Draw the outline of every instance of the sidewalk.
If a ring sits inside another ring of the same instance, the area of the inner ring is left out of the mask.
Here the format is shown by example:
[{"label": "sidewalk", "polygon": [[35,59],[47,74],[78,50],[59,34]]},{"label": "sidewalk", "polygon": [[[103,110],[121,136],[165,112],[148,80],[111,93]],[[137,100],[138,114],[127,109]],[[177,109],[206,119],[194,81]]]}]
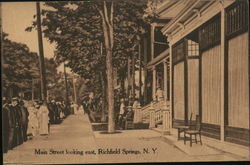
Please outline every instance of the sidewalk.
[{"label": "sidewalk", "polygon": [[[12,150],[8,151],[8,153],[3,155],[3,159],[4,163],[8,163],[15,164],[13,163],[24,164],[43,164],[54,163],[58,164],[73,163],[91,163],[98,162],[98,157],[94,154],[85,154],[86,151],[92,151],[96,149],[96,146],[91,127],[86,115],[70,115],[60,124],[51,126],[50,135],[46,136],[37,136]],[[38,154],[38,150],[40,150],[40,154]]]},{"label": "sidewalk", "polygon": [[[239,145],[227,142],[222,142],[216,139],[214,139],[204,136],[202,136],[202,141],[203,145],[200,145],[200,143],[196,144],[194,144],[194,142],[192,147],[190,147],[189,142],[188,140],[185,145],[183,140],[179,140],[178,142],[177,138],[178,134],[177,129],[171,129],[171,135],[163,135],[161,129],[157,128],[152,129],[159,133],[163,137],[165,141],[173,145],[185,153],[191,156],[195,156],[216,155],[225,154],[229,155],[237,160],[250,160],[250,152],[249,147]],[[183,136],[183,132],[181,135]]]}]

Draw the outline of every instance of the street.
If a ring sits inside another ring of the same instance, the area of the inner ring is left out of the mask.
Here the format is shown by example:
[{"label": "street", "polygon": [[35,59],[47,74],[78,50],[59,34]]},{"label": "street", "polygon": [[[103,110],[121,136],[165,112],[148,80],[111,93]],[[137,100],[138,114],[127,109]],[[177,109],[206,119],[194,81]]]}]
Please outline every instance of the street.
[{"label": "street", "polygon": [[[26,163],[24,164],[35,163],[44,164],[49,163],[56,163],[60,164],[67,163],[97,163],[120,162],[162,162],[185,161],[208,161],[237,160],[237,159],[223,152],[214,151],[207,155],[188,155],[183,152],[172,145],[167,143],[157,132],[150,130],[122,130],[115,134],[102,134],[101,131],[97,131],[93,132],[89,121],[86,115],[78,114],[80,115],[71,115],[60,124],[51,126],[51,132],[49,136],[38,136],[15,148],[4,155],[4,163]],[[193,146],[196,147],[200,147],[199,145]]]}]

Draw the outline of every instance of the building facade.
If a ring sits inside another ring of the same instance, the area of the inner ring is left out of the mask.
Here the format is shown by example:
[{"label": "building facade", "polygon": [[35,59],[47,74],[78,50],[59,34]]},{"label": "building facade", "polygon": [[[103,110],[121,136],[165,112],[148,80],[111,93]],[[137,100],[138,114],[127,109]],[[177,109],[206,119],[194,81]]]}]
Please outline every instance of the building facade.
[{"label": "building facade", "polygon": [[[164,101],[169,104],[171,119],[169,120],[171,128],[178,124],[187,124],[191,116],[197,115],[201,116],[202,130],[203,135],[218,139],[222,141],[226,141],[244,145],[249,145],[249,117],[250,119],[249,106],[250,100],[249,93],[250,89],[249,70],[250,57],[249,56],[249,5],[248,1],[242,0],[230,0],[204,1],[189,0],[185,1],[171,1],[158,10],[166,14],[161,16],[171,20],[161,28],[162,34],[167,37],[167,44],[166,49],[157,56],[157,50],[153,51],[155,43],[151,41],[151,58],[147,65],[147,76],[153,80],[147,79],[145,87],[152,98],[148,97],[146,103],[149,103],[155,100],[157,93],[157,86],[164,90]],[[160,118],[164,124],[164,117],[162,112]],[[142,107],[142,112],[147,108]],[[169,12],[175,10],[175,14]],[[158,114],[154,113],[154,119]],[[157,111],[155,107],[151,108]]]}]

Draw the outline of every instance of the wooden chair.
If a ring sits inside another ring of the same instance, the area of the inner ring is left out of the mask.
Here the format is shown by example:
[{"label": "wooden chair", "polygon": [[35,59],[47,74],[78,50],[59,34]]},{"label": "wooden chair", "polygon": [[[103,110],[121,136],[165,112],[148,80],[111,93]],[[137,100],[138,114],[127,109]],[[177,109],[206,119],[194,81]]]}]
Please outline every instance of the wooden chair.
[{"label": "wooden chair", "polygon": [[191,112],[190,120],[188,125],[181,125],[174,127],[178,129],[178,140],[180,140],[181,139],[180,134],[186,130],[189,129],[189,128],[191,124],[192,117],[192,113]]},{"label": "wooden chair", "polygon": [[[188,137],[185,135],[189,135],[190,145],[190,147],[192,147],[192,143],[196,143],[197,145],[197,142],[201,142],[200,143],[202,146],[201,133],[201,127],[200,116],[198,115],[196,115],[196,123],[195,128],[190,127],[189,129],[184,130],[184,144],[186,144],[186,141]],[[197,139],[197,135],[199,135],[199,141]],[[193,135],[196,138],[194,139],[193,140]]]}]

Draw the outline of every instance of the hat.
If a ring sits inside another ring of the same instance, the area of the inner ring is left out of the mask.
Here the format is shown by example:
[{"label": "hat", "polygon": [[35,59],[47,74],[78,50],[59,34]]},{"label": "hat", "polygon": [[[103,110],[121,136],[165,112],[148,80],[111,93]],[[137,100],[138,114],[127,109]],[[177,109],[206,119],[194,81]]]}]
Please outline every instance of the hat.
[{"label": "hat", "polygon": [[12,100],[13,101],[18,101],[18,98],[17,97],[13,97]]}]

